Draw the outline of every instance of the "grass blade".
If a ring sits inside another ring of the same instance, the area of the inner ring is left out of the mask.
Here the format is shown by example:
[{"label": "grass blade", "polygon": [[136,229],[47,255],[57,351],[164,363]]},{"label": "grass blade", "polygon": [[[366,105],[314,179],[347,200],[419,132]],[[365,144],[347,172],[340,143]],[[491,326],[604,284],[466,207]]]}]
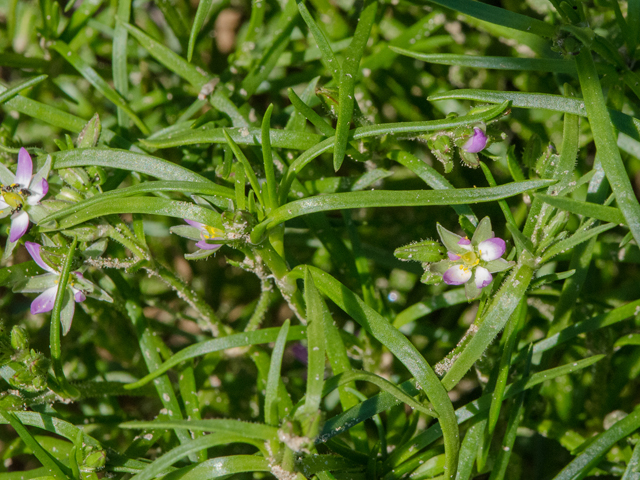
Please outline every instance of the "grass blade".
[{"label": "grass blade", "polygon": [[579,201],[564,197],[542,194],[535,194],[535,197],[554,207],[588,218],[592,218],[620,225],[626,225],[626,221],[619,208],[600,205],[595,203]]},{"label": "grass blade", "polygon": [[18,95],[21,91],[36,85],[44,80],[49,77],[46,75],[40,75],[38,76],[27,80],[17,85],[3,91],[0,95],[0,104],[3,104]]},{"label": "grass blade", "polygon": [[278,390],[280,378],[282,359],[283,356],[290,324],[290,320],[288,318],[283,324],[277,337],[272,354],[268,377],[266,387],[264,412],[265,422],[269,425],[276,426],[279,424],[278,411]]}]

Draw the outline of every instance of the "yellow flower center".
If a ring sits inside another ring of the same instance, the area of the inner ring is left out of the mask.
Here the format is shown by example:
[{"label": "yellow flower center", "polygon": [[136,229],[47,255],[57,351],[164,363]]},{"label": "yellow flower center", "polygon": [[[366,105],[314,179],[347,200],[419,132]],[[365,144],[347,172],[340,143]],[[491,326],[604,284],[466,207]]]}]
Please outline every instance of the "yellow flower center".
[{"label": "yellow flower center", "polygon": [[206,226],[203,226],[203,230],[202,234],[204,239],[206,240],[223,237],[224,233],[223,231],[214,227],[208,226],[204,225]]},{"label": "yellow flower center", "polygon": [[475,252],[471,251],[461,255],[461,259],[464,263],[466,267],[471,267],[475,266],[479,263],[479,259],[476,254]]},{"label": "yellow flower center", "polygon": [[8,191],[2,191],[2,195],[4,202],[8,204],[13,210],[18,210],[22,208],[24,201],[23,197],[19,194],[14,192]]}]

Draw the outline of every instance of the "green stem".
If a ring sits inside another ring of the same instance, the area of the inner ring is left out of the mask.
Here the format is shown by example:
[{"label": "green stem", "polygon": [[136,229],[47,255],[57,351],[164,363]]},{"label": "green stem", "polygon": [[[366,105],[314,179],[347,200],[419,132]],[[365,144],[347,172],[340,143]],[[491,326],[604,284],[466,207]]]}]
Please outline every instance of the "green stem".
[{"label": "green stem", "polygon": [[76,398],[80,395],[78,391],[68,383],[63,370],[61,358],[61,342],[60,338],[61,328],[61,315],[66,289],[71,272],[75,250],[77,245],[77,237],[74,237],[65,259],[59,279],[58,287],[55,301],[51,316],[50,339],[50,349],[53,367],[56,379],[64,391],[69,397]]}]

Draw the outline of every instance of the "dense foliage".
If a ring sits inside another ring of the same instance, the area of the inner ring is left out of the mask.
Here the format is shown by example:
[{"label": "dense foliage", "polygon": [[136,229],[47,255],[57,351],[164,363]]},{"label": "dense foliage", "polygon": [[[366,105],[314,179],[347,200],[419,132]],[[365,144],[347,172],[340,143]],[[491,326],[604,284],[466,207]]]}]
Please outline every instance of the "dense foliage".
[{"label": "dense foliage", "polygon": [[640,73],[640,3],[611,0],[494,0],[299,1],[293,0],[1,0],[0,236],[3,251],[0,278],[0,480],[38,478],[156,478],[401,479],[577,479],[595,476],[639,480],[640,374]]}]

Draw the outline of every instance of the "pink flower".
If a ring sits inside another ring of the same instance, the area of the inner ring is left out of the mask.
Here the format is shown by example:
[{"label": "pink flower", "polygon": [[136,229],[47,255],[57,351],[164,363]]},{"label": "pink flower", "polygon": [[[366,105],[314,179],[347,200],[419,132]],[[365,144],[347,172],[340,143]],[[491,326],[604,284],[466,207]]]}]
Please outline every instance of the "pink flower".
[{"label": "pink flower", "polygon": [[222,244],[209,243],[206,241],[213,240],[222,240],[224,233],[220,230],[214,227],[208,226],[199,222],[187,219],[184,219],[189,225],[200,230],[201,240],[196,243],[197,247],[203,250],[216,250],[220,248]]}]

